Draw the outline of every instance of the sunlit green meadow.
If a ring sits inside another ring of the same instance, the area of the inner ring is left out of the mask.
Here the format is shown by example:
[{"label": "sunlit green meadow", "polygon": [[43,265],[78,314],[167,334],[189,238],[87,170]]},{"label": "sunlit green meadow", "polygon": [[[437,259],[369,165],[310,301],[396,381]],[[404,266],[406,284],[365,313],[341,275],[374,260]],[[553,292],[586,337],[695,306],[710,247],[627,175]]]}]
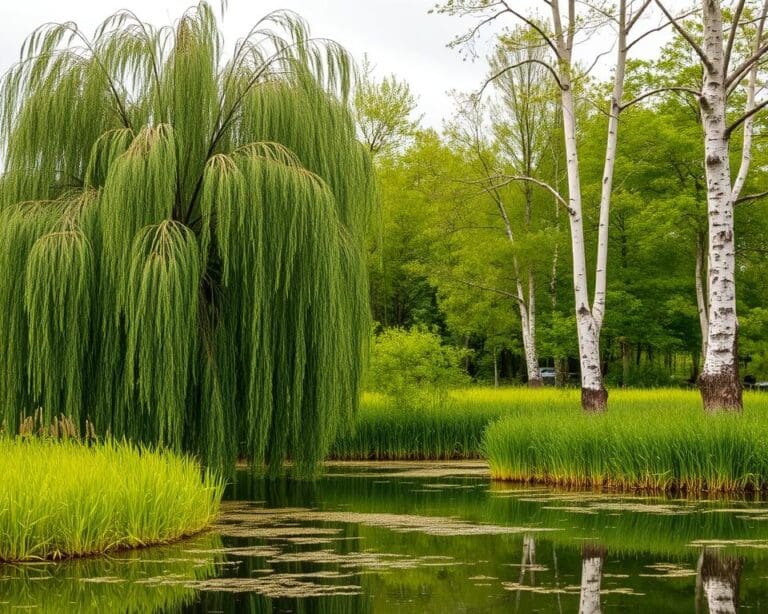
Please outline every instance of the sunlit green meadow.
[{"label": "sunlit green meadow", "polygon": [[198,464],[189,457],[117,443],[87,445],[70,441],[0,437],[0,562],[62,558],[103,553],[115,550],[169,542],[204,530],[216,516],[223,491],[223,484],[214,474],[202,472]]}]

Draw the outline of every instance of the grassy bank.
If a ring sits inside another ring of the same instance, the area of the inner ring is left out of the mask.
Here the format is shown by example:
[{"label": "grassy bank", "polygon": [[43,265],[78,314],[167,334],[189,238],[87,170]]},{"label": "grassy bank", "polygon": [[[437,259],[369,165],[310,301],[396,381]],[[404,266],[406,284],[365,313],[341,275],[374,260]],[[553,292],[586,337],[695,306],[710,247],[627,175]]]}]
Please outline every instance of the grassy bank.
[{"label": "grassy bank", "polygon": [[[489,424],[502,418],[531,418],[546,429],[565,417],[581,418],[579,391],[574,389],[480,388],[468,388],[450,392],[445,404],[425,404],[414,408],[388,401],[383,395],[371,394],[364,395],[353,433],[341,435],[332,450],[332,458],[343,460],[363,460],[470,459],[483,457],[482,437],[484,431]],[[615,412],[640,416],[656,411],[696,422],[703,419],[700,395],[696,390],[658,389],[654,390],[611,390],[609,401],[609,417]],[[748,412],[763,410],[768,416],[768,393],[745,393],[745,402]]]},{"label": "grassy bank", "polygon": [[331,451],[331,458],[342,460],[408,460],[466,458],[480,458],[482,435],[488,423],[509,414],[510,406],[500,397],[483,397],[475,391],[466,390],[452,392],[445,404],[427,403],[418,407],[407,407],[392,402],[382,395],[370,393],[364,395],[353,432],[344,434],[337,440]]},{"label": "grassy bank", "polygon": [[586,415],[580,412],[544,407],[537,412],[519,413],[489,425],[482,444],[494,479],[553,484],[570,487],[625,490],[702,492],[741,492],[768,490],[768,395],[747,395],[744,415],[704,415],[700,407],[690,405],[686,393],[658,392],[658,402],[638,405],[619,393],[615,394],[609,411],[604,415]]},{"label": "grassy bank", "polygon": [[15,561],[64,558],[102,553],[118,549],[165,543],[204,530],[217,514],[224,486],[210,473],[202,477],[200,467],[191,459],[164,452],[142,450],[127,444],[107,444],[88,446],[72,442],[0,437],[0,561]]},{"label": "grassy bank", "polygon": [[570,487],[610,488],[619,490],[732,492],[768,489],[768,393],[745,392],[745,410],[742,416],[705,416],[698,391],[673,389],[611,391],[608,413],[590,417],[579,410],[579,390],[505,388],[470,388],[450,392],[446,403],[411,407],[395,404],[380,395],[365,394],[354,432],[341,436],[333,448],[333,458],[351,460],[469,459],[487,457],[495,479],[555,484]]}]

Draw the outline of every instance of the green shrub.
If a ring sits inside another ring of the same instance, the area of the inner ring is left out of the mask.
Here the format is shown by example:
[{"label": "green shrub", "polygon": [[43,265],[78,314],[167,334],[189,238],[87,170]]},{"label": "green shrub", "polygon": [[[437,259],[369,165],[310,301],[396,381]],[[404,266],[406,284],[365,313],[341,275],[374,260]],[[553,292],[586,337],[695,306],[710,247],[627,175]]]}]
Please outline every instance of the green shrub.
[{"label": "green shrub", "polygon": [[373,341],[368,379],[368,390],[383,393],[392,399],[400,406],[418,406],[436,400],[443,400],[449,388],[468,383],[468,378],[461,368],[461,363],[467,354],[466,350],[443,344],[441,338],[436,334],[427,330],[417,328],[409,330],[398,328],[390,328],[378,334]]}]

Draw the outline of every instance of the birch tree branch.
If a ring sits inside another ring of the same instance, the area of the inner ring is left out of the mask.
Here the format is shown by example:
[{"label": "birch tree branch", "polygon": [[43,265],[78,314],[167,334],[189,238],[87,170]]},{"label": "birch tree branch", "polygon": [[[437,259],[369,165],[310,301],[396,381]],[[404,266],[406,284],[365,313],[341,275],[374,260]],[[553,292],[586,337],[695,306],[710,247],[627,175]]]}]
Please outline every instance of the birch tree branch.
[{"label": "birch tree branch", "polygon": [[622,111],[636,104],[649,97],[662,93],[671,91],[676,92],[684,92],[696,96],[700,96],[700,92],[692,88],[676,86],[659,88],[646,92],[635,98],[627,102],[620,105],[620,110]]},{"label": "birch tree branch", "polygon": [[711,71],[713,67],[709,58],[699,44],[695,40],[691,34],[682,26],[679,20],[682,19],[682,16],[676,18],[665,7],[661,0],[655,0],[657,5],[667,18],[671,24],[688,43],[690,45],[700,58],[703,64]]},{"label": "birch tree branch", "polygon": [[739,21],[745,5],[746,0],[739,0],[734,12],[732,23],[727,42],[724,58],[723,72],[727,75],[732,52],[738,29]]},{"label": "birch tree branch", "polygon": [[563,206],[570,215],[575,215],[575,211],[570,207],[565,199],[549,184],[541,180],[532,177],[520,175],[500,175],[496,177],[488,177],[488,182],[497,179],[501,180],[500,183],[493,184],[493,189],[497,189],[515,182],[528,182],[536,185],[550,192],[561,206]]},{"label": "birch tree branch", "polygon": [[728,127],[726,132],[728,136],[734,131],[743,123],[747,120],[751,118],[757,113],[763,109],[768,105],[768,100],[765,100],[752,108],[735,121]]},{"label": "birch tree branch", "polygon": [[448,278],[447,281],[464,285],[470,287],[498,294],[519,303],[523,301],[514,293],[503,290],[482,285],[471,281],[452,278]]},{"label": "birch tree branch", "polygon": [[734,201],[736,205],[761,199],[768,196],[768,191],[763,191],[763,192],[752,194],[745,196],[740,197]]},{"label": "birch tree branch", "polygon": [[549,63],[536,59],[527,59],[518,63],[506,67],[487,78],[478,92],[478,95],[482,95],[484,91],[490,83],[510,71],[527,64],[537,64],[546,68],[551,74],[555,80],[559,88],[563,90],[563,85],[556,70]]}]

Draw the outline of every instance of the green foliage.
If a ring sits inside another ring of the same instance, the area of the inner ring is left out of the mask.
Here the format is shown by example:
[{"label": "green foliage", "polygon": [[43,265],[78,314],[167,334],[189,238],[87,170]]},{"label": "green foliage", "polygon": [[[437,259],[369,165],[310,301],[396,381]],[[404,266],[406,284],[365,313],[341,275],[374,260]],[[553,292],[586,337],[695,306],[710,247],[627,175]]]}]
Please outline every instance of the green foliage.
[{"label": "green foliage", "polygon": [[390,155],[394,153],[416,132],[420,119],[413,119],[417,104],[417,99],[412,92],[408,83],[397,79],[395,75],[389,75],[377,82],[373,76],[373,67],[366,56],[363,61],[362,72],[355,91],[354,104],[357,124],[363,140],[371,154]]},{"label": "green foliage", "polygon": [[711,416],[702,421],[695,392],[661,390],[657,392],[635,391],[615,392],[611,411],[603,415],[592,416],[552,406],[540,406],[537,410],[508,417],[489,426],[484,436],[483,445],[494,479],[544,483],[583,488],[630,490],[703,492],[729,492],[760,491],[768,488],[768,444],[764,436],[767,425],[765,407],[768,398],[759,393],[745,396],[744,416]]},{"label": "green foliage", "polygon": [[72,23],[43,25],[25,41],[20,62],[8,72],[0,89],[0,143],[6,167],[0,183],[0,322],[5,330],[0,347],[7,357],[0,368],[0,418],[14,431],[19,413],[41,407],[47,419],[64,411],[81,424],[88,418],[98,431],[194,452],[213,465],[232,466],[238,455],[276,470],[291,451],[298,474],[311,474],[334,438],[336,427],[354,414],[370,326],[363,244],[376,197],[370,157],[356,137],[348,96],[353,75],[350,57],[335,43],[311,38],[306,22],[284,10],[267,15],[226,55],[212,7],[203,1],[170,27],[154,28],[126,10],[111,16],[90,40]]},{"label": "green foliage", "polygon": [[390,328],[375,336],[372,346],[369,375],[369,388],[373,391],[381,392],[387,395],[400,407],[415,407],[429,399],[441,400],[445,395],[449,387],[467,383],[467,375],[462,371],[461,363],[467,354],[466,350],[443,344],[439,335],[424,329],[416,328],[409,330],[398,328]]},{"label": "green foliage", "polygon": [[188,457],[124,444],[110,443],[89,446],[72,440],[64,441],[4,437],[0,438],[0,472],[4,477],[0,497],[0,562],[80,556],[171,541],[201,531],[209,525],[217,514],[224,484],[209,471],[201,475],[200,466]]}]

